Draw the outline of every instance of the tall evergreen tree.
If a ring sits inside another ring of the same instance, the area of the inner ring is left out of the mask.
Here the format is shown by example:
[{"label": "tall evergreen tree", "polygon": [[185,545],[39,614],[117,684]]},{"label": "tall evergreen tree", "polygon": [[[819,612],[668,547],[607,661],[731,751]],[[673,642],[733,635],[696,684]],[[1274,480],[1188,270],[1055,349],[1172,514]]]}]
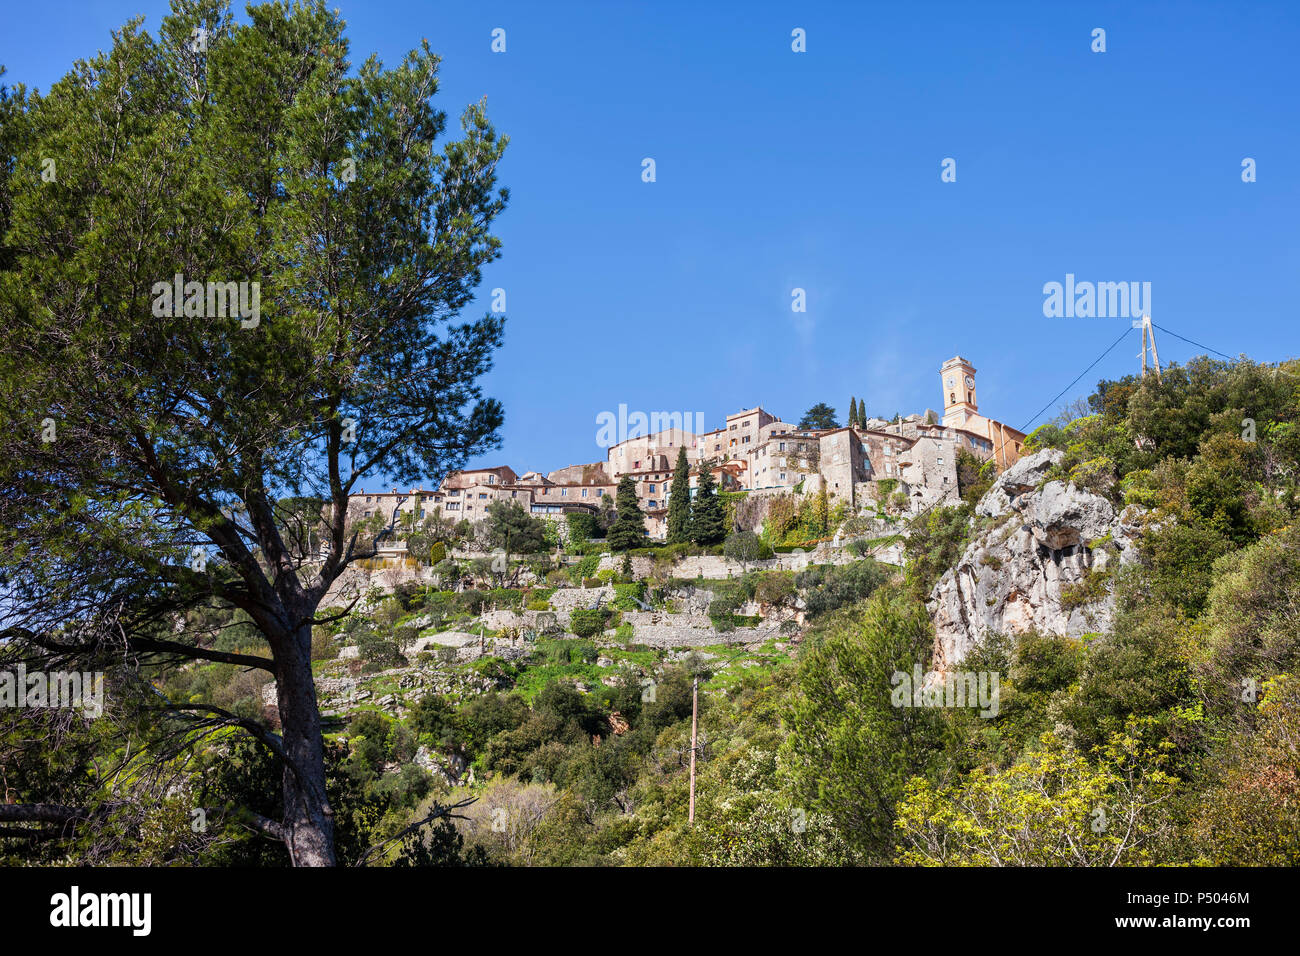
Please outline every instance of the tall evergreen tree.
[{"label": "tall evergreen tree", "polygon": [[[283,770],[279,816],[245,818],[285,845],[296,865],[329,865],[338,859],[310,644],[326,594],[354,561],[376,556],[379,542],[349,517],[349,497],[381,473],[403,484],[456,469],[497,444],[503,410],[478,384],[502,339],[502,317],[462,315],[501,243],[490,230],[507,197],[495,180],[504,145],[479,104],[462,113],[459,132],[444,138],[445,116],[431,101],[439,86],[439,59],[425,44],[388,70],[372,59],[354,68],[342,17],[322,2],[257,6],[236,22],[228,2],[176,0],[153,36],[136,19],[114,35],[111,49],[75,66],[45,94],[0,98],[0,309],[6,328],[0,347],[0,574],[5,583],[0,645],[18,649],[31,668],[107,669],[147,683],[162,664],[201,660],[260,670],[273,679],[279,733],[202,701],[150,700],[138,714],[161,732],[202,714],[196,734],[237,726],[273,754]],[[213,647],[202,614],[234,614],[237,608],[262,638],[229,652]],[[49,821],[47,800],[4,805],[6,821]],[[42,181],[42,157],[57,158],[56,179]],[[310,516],[283,501],[323,500]],[[85,807],[68,806],[69,820],[97,820]],[[143,788],[152,774],[137,766],[127,774]]]},{"label": "tall evergreen tree", "polygon": [[714,479],[711,472],[712,460],[701,462],[697,492],[692,504],[691,523],[691,540],[697,544],[710,545],[722,542],[726,535],[725,508],[724,503],[718,496]]},{"label": "tall evergreen tree", "polygon": [[670,491],[667,521],[667,543],[672,544],[690,541],[691,501],[690,497],[689,468],[685,448],[680,447]]},{"label": "tall evergreen tree", "polygon": [[616,494],[616,516],[607,534],[607,539],[612,550],[623,551],[643,545],[645,540],[644,516],[638,504],[634,482],[630,476],[625,475],[620,480]]},{"label": "tall evergreen tree", "polygon": [[835,410],[827,404],[819,402],[805,412],[798,426],[801,429],[831,429],[837,427]]},{"label": "tall evergreen tree", "polygon": [[858,409],[856,397],[851,397],[851,403],[850,401],[848,424],[850,426],[857,424],[858,416]]}]

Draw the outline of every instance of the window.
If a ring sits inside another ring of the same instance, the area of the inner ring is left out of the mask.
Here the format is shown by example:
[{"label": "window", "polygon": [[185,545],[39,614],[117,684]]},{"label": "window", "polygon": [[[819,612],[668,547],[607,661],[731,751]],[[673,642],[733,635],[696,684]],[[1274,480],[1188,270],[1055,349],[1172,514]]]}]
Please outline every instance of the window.
[{"label": "window", "polygon": [[780,451],[784,451],[785,449],[785,443],[783,442],[779,442],[778,446],[778,450]]},{"label": "window", "polygon": [[783,482],[786,481],[786,474],[785,472],[781,472],[779,476],[779,480]]},{"label": "window", "polygon": [[586,498],[588,495],[588,489],[584,488],[581,491],[581,497]]},{"label": "window", "polygon": [[367,503],[371,503],[372,499],[372,497],[370,496],[366,496],[365,501]]},{"label": "window", "polygon": [[596,496],[598,497],[602,497],[603,495],[603,489],[596,489]]},{"label": "window", "polygon": [[650,499],[648,503],[649,509],[653,509],[657,508],[657,503],[655,499]]},{"label": "window", "polygon": [[562,488],[560,491],[560,495],[563,496],[567,496],[567,488]]},{"label": "window", "polygon": [[488,484],[492,484],[496,482],[496,475],[490,474],[488,477]]},{"label": "window", "polygon": [[479,493],[478,496],[479,499],[487,499],[488,495],[485,493]]},{"label": "window", "polygon": [[452,511],[459,510],[461,506],[459,502],[448,502],[446,506],[448,511]]},{"label": "window", "polygon": [[649,486],[649,491],[653,494],[656,490],[656,486],[653,482]]},{"label": "window", "polygon": [[367,510],[366,512],[365,510],[363,517],[367,518],[371,517],[371,511]]}]

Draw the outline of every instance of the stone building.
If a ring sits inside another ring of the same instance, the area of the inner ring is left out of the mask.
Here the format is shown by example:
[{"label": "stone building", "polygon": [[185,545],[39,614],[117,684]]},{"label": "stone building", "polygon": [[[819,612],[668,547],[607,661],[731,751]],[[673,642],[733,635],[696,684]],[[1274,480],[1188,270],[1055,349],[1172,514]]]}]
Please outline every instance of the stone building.
[{"label": "stone building", "polygon": [[433,492],[413,488],[408,494],[359,492],[352,497],[356,518],[410,512],[425,518],[439,508],[446,519],[480,521],[493,500],[515,500],[539,517],[555,521],[572,511],[599,512],[603,498],[615,495],[621,477],[632,477],[650,538],[663,538],[672,479],[679,451],[685,448],[693,495],[703,461],[709,460],[720,489],[761,494],[812,492],[824,486],[830,499],[857,509],[873,504],[879,481],[904,494],[911,512],[957,496],[956,452],[962,448],[984,460],[993,459],[1001,472],[1021,457],[1025,434],[978,413],[974,365],[959,355],[942,363],[943,413],[914,414],[894,420],[870,419],[865,424],[818,430],[800,429],[757,405],[726,416],[724,427],[696,434],[670,420],[668,427],[609,446],[604,461],[570,465],[549,473],[530,471],[521,476],[507,466],[453,472]]}]

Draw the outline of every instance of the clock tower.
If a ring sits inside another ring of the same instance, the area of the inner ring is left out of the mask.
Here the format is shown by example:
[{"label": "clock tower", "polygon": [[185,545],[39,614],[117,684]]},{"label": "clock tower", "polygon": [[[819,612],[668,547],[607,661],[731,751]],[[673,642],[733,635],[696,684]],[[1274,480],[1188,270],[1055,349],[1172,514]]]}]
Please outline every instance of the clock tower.
[{"label": "clock tower", "polygon": [[975,374],[976,370],[970,362],[961,356],[956,356],[943,363],[941,370],[944,404],[943,424],[948,427],[961,427],[968,418],[978,414],[975,384]]}]

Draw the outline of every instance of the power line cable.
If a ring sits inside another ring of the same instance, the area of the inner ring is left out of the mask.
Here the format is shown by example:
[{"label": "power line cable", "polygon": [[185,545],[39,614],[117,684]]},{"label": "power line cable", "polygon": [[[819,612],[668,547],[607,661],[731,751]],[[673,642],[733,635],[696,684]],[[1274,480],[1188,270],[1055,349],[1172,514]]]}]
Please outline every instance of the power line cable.
[{"label": "power line cable", "polygon": [[1231,361],[1235,358],[1220,351],[1196,342],[1185,337],[1164,327],[1152,322],[1152,326],[1193,346],[1213,353]]}]

